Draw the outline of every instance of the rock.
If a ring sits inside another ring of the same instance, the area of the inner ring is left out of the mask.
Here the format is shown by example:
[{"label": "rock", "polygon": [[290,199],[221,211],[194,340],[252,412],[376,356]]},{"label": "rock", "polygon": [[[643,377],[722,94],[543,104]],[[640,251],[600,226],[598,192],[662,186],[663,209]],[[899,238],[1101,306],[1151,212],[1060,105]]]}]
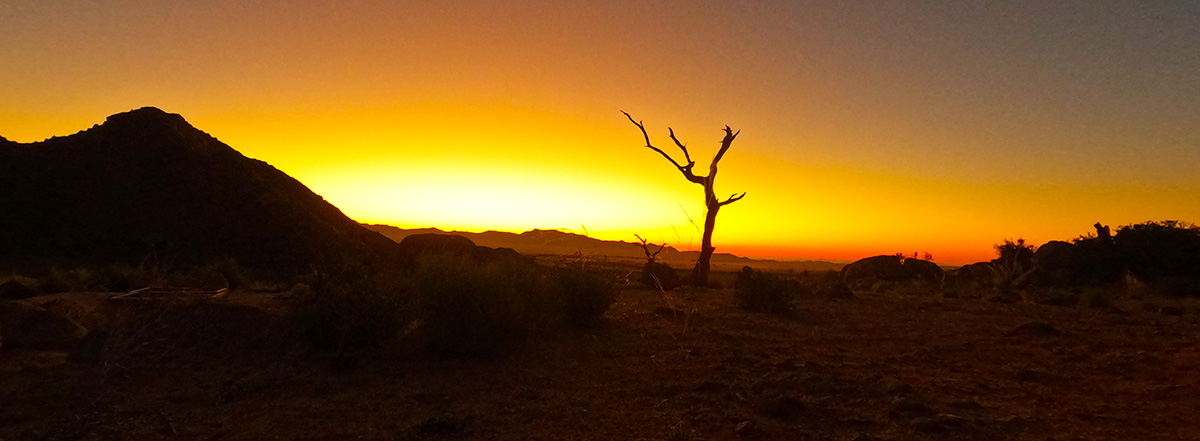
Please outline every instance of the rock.
[{"label": "rock", "polygon": [[882,255],[861,259],[845,266],[841,273],[843,280],[853,285],[861,281],[868,283],[872,281],[900,281],[912,279],[911,274],[904,268],[901,257],[894,255]]},{"label": "rock", "polygon": [[8,348],[41,349],[65,349],[73,347],[88,333],[85,329],[70,319],[57,315],[38,307],[18,302],[0,301],[0,335],[4,336]]},{"label": "rock", "polygon": [[962,285],[971,284],[975,284],[982,287],[991,287],[995,284],[996,274],[996,270],[993,266],[992,262],[978,262],[971,264],[965,265],[954,271],[954,275],[956,283]]},{"label": "rock", "polygon": [[820,289],[819,294],[825,298],[836,299],[854,299],[855,297],[852,289],[845,282],[839,281],[824,284]]},{"label": "rock", "polygon": [[446,254],[464,256],[472,255],[475,251],[476,245],[469,239],[459,235],[430,233],[428,234],[416,234],[405,237],[399,244],[402,253],[409,256],[416,256],[430,254]]},{"label": "rock", "polygon": [[941,283],[945,277],[945,271],[932,262],[913,258],[906,259],[896,255],[882,255],[862,259],[852,263],[843,268],[841,275],[845,282],[858,287],[873,286],[875,291],[885,291],[894,286],[895,282],[918,281],[933,283]]},{"label": "rock", "polygon": [[939,283],[943,281],[945,277],[945,271],[936,264],[930,261],[912,258],[908,258],[903,261],[902,266],[913,278],[925,282]]},{"label": "rock", "polygon": [[923,402],[914,398],[901,396],[895,399],[889,415],[893,417],[911,418],[921,416],[930,416],[936,413],[930,407]]},{"label": "rock", "polygon": [[934,433],[947,431],[951,429],[961,427],[964,423],[964,419],[960,416],[949,414],[939,414],[932,417],[922,417],[914,418],[911,422],[912,427],[920,431]]},{"label": "rock", "polygon": [[1184,314],[1184,309],[1180,307],[1167,305],[1168,306],[1163,306],[1158,310],[1161,314],[1173,316],[1180,316]]},{"label": "rock", "polygon": [[758,404],[757,409],[759,413],[772,419],[785,420],[794,418],[805,410],[805,405],[801,399],[793,395],[784,393],[767,393]]},{"label": "rock", "polygon": [[32,288],[15,280],[10,280],[0,285],[0,299],[15,300],[20,300],[37,296],[38,292]]},{"label": "rock", "polygon": [[1060,330],[1051,324],[1043,321],[1032,321],[1018,326],[1004,335],[1009,336],[1031,336],[1042,337],[1057,336],[1063,334]]}]

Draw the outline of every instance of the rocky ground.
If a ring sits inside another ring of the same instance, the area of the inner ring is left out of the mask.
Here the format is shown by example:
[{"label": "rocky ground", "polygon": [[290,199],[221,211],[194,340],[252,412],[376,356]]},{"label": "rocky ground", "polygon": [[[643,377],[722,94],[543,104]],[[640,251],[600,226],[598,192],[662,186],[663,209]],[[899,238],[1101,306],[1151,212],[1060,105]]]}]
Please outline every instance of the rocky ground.
[{"label": "rocky ground", "polygon": [[[268,316],[241,309],[241,326],[205,328],[206,338],[183,338],[177,329],[146,329],[154,337],[118,358],[53,352],[0,351],[0,440],[202,439],[365,440],[486,439],[523,440],[933,440],[1200,440],[1200,313],[1190,304],[1162,311],[1143,301],[1117,302],[1105,308],[1060,307],[1022,303],[1009,304],[927,295],[860,294],[854,299],[803,299],[790,317],[737,310],[730,290],[662,291],[623,289],[601,327],[587,332],[541,337],[505,357],[483,360],[449,360],[384,353],[363,356],[355,366],[334,368],[324,359],[272,345]],[[188,320],[162,320],[190,327]],[[204,320],[224,320],[218,312]]]}]

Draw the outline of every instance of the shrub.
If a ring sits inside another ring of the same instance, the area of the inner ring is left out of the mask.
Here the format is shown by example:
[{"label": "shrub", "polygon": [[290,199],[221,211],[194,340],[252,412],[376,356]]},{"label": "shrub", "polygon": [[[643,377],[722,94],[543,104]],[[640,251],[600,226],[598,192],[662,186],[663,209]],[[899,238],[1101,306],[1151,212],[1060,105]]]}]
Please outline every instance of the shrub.
[{"label": "shrub", "polygon": [[[1143,281],[1150,283],[1174,279],[1200,280],[1200,228],[1185,222],[1171,221],[1149,222],[1121,227],[1114,238],[1115,247],[1124,255],[1127,267],[1132,275]],[[1183,295],[1188,295],[1188,290],[1175,290]],[[1179,284],[1176,280],[1167,284]]]},{"label": "shrub", "polygon": [[798,281],[776,274],[763,272],[746,266],[739,273],[734,286],[734,296],[739,307],[748,310],[781,314],[791,311],[793,302],[802,294],[803,287]]},{"label": "shrub", "polygon": [[579,328],[591,327],[614,303],[616,290],[615,285],[616,279],[597,270],[588,268],[582,265],[571,265],[554,269],[554,276],[559,293],[562,297],[562,311],[561,318],[567,326]]},{"label": "shrub", "polygon": [[670,290],[681,286],[683,283],[675,269],[664,263],[649,261],[643,265],[640,282],[647,287],[665,290]]},{"label": "shrub", "polygon": [[392,342],[411,315],[407,297],[400,282],[393,273],[373,271],[360,267],[350,267],[333,274],[325,273],[317,274],[311,286],[301,284],[293,288],[289,301],[295,326],[304,342],[311,348],[339,356],[365,349],[382,346]]},{"label": "shrub", "polygon": [[472,355],[497,355],[506,344],[522,339],[532,330],[546,328],[559,308],[553,295],[553,282],[533,265],[503,261],[478,264],[464,259],[446,255],[429,255],[421,257],[411,281],[411,288],[418,304],[424,343],[427,350],[435,354],[455,356]]},{"label": "shrub", "polygon": [[497,356],[507,347],[535,333],[549,331],[563,326],[584,327],[593,325],[612,304],[615,298],[615,278],[578,263],[546,268],[523,260],[501,260],[479,263],[448,255],[429,255],[421,258],[410,282],[410,288],[417,301],[424,347],[431,353],[449,356]]}]

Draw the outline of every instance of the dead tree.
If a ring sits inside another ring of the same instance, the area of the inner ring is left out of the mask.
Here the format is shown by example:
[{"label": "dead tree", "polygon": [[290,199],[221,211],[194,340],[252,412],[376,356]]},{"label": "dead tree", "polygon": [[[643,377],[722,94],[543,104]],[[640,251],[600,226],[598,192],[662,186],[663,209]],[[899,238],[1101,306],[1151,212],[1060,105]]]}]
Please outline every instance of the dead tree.
[{"label": "dead tree", "polygon": [[662,245],[658,246],[658,250],[657,250],[652,253],[650,249],[654,246],[645,239],[636,234],[635,233],[635,237],[640,241],[640,246],[643,250],[649,263],[656,263],[656,256],[664,250],[667,245],[665,242]]},{"label": "dead tree", "polygon": [[718,163],[725,154],[740,131],[734,133],[728,125],[724,129],[725,135],[721,143],[720,149],[710,163],[708,175],[702,176],[696,175],[693,170],[696,163],[691,159],[687,147],[677,139],[672,129],[668,128],[670,138],[682,151],[684,155],[684,164],[679,162],[662,150],[652,145],[644,125],[640,122],[633,119],[631,115],[622,111],[628,119],[640,129],[643,134],[647,147],[660,154],[679,170],[688,181],[704,187],[706,214],[700,256],[693,270],[692,279],[693,284],[698,287],[707,287],[711,256],[716,251],[712,243],[712,237],[715,226],[716,217],[720,208],[744,198],[745,192],[740,195],[735,193],[725,200],[719,200],[715,194],[714,184],[718,169]]},{"label": "dead tree", "polygon": [[635,236],[641,243],[639,245],[643,250],[648,261],[643,265],[640,281],[646,286],[655,287],[655,286],[664,291],[670,290],[682,285],[678,276],[674,269],[666,264],[657,262],[655,257],[667,247],[666,243],[660,244],[655,252],[650,250],[655,247],[645,239],[635,234]]}]

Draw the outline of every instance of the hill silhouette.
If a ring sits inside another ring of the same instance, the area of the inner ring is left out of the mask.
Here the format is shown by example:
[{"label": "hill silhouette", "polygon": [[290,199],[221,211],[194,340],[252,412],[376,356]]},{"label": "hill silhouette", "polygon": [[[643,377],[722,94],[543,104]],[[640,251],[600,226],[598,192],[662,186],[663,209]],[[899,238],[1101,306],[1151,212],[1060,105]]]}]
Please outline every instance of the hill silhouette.
[{"label": "hill silhouette", "polygon": [[27,144],[0,140],[0,258],[0,265],[21,268],[83,264],[140,263],[149,260],[174,267],[185,267],[232,259],[247,268],[287,274],[354,259],[385,258],[395,255],[396,243],[361,226],[301,183],[263,161],[247,158],[226,144],[190,125],[182,116],[147,107],[108,117],[104,123],[78,133]]},{"label": "hill silhouette", "polygon": [[[411,235],[422,234],[449,234],[463,236],[480,246],[495,248],[510,248],[522,254],[541,255],[568,255],[577,253],[623,259],[644,260],[644,252],[638,243],[601,240],[578,234],[554,230],[535,229],[521,233],[490,231],[476,233],[453,231],[449,232],[434,228],[404,229],[387,225],[368,225],[366,227],[398,242]],[[712,262],[726,269],[737,269],[744,265],[774,269],[815,270],[840,270],[845,263],[821,261],[779,261],[752,259],[727,253],[715,253],[712,257]],[[694,264],[699,255],[698,251],[684,251],[668,246],[657,257],[658,261],[669,263],[678,268],[686,268]]]}]

